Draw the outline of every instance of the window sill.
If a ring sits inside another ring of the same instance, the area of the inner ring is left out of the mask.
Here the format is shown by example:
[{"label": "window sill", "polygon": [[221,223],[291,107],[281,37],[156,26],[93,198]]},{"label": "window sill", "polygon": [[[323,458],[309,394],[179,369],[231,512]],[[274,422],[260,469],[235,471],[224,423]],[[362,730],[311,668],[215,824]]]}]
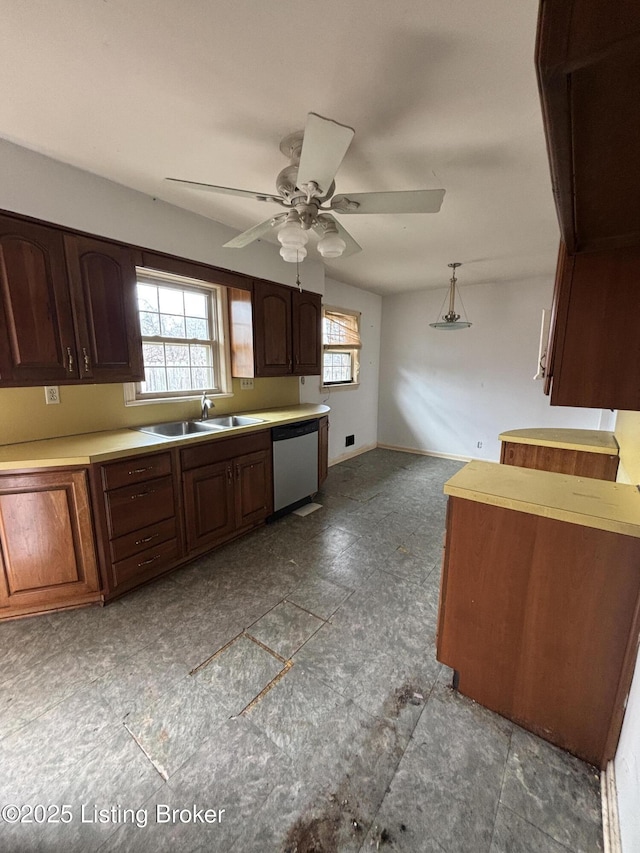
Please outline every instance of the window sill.
[{"label": "window sill", "polygon": [[[123,384],[125,407],[134,406],[141,406],[161,404],[175,404],[193,401],[199,401],[202,397],[202,392],[196,394],[184,396],[136,399],[135,394],[135,387],[132,383]],[[216,393],[211,393],[207,392],[207,397],[214,401],[221,399],[230,398],[234,396],[234,392]]]},{"label": "window sill", "polygon": [[330,392],[336,390],[348,390],[355,389],[359,388],[360,384],[359,382],[354,382],[352,383],[339,384],[325,385],[320,385],[320,391],[325,392]]}]

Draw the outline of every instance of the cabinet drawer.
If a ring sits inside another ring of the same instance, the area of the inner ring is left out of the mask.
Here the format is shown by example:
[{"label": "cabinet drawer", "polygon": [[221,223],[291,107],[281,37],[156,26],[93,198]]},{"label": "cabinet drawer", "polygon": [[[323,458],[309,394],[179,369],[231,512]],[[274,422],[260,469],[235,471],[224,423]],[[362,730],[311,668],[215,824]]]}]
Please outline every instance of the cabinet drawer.
[{"label": "cabinet drawer", "polygon": [[135,531],[112,541],[110,545],[112,561],[116,562],[155,547],[160,544],[176,537],[176,521],[175,517]]},{"label": "cabinet drawer", "polygon": [[187,470],[215,463],[260,450],[268,450],[271,446],[271,439],[270,430],[266,429],[259,432],[240,437],[223,440],[218,439],[182,450],[181,455],[181,462],[183,470]]},{"label": "cabinet drawer", "polygon": [[105,465],[102,469],[103,484],[105,489],[113,489],[154,478],[165,476],[171,474],[171,453],[160,453],[141,457],[137,456],[120,462]]},{"label": "cabinet drawer", "polygon": [[178,553],[178,544],[176,539],[172,539],[153,548],[113,564],[114,587],[118,587],[136,578],[145,579],[149,578],[177,559]]},{"label": "cabinet drawer", "polygon": [[109,535],[112,540],[116,538],[172,517],[175,515],[174,497],[172,477],[167,477],[121,488],[105,494]]}]

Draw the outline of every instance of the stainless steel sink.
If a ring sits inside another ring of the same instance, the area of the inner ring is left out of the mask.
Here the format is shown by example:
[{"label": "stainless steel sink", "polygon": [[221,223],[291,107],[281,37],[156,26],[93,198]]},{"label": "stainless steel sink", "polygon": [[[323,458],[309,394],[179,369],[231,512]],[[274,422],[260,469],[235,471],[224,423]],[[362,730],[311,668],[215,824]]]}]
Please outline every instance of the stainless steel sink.
[{"label": "stainless steel sink", "polygon": [[205,420],[189,420],[148,425],[134,428],[138,431],[160,436],[173,438],[220,431],[237,427],[264,423],[263,420],[249,417],[232,415],[212,418]]},{"label": "stainless steel sink", "polygon": [[232,415],[234,416],[223,416],[210,418],[203,423],[212,424],[225,429],[242,426],[254,425],[255,424],[264,423],[264,420],[249,417]]},{"label": "stainless steel sink", "polygon": [[138,431],[165,437],[179,437],[218,431],[225,429],[224,426],[216,424],[212,421],[180,421],[176,422],[170,422],[138,427],[134,428]]}]

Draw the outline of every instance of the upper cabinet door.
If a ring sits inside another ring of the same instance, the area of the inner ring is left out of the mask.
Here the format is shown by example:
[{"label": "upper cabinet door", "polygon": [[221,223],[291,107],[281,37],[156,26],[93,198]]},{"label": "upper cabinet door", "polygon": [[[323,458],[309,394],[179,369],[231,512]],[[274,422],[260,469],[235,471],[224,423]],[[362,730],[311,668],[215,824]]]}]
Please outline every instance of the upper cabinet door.
[{"label": "upper cabinet door", "polygon": [[78,366],[71,308],[67,284],[62,236],[57,230],[0,216],[0,385],[24,385],[53,383],[78,378]]},{"label": "upper cabinet door", "polygon": [[275,376],[290,375],[292,371],[292,347],[291,330],[292,290],[287,287],[256,280],[254,290],[254,300],[255,322],[254,330],[255,340],[255,360],[257,376]]},{"label": "upper cabinet door", "polygon": [[136,274],[131,251],[126,247],[90,238],[65,233],[64,239],[69,277],[78,337],[78,351],[81,377],[98,382],[110,381],[114,382],[141,381],[144,377],[136,292]]},{"label": "upper cabinet door", "polygon": [[322,300],[319,294],[302,291],[293,291],[292,296],[293,369],[295,375],[321,375],[322,329]]}]

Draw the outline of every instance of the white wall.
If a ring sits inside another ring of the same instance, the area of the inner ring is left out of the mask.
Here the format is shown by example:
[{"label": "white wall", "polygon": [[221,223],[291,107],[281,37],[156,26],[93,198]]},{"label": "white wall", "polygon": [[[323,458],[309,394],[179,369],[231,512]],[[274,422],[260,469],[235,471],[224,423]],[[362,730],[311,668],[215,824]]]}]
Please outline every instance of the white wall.
[{"label": "white wall", "polygon": [[[331,464],[346,456],[376,446],[378,423],[378,389],[382,298],[378,295],[326,278],[323,303],[335,307],[361,311],[361,335],[362,343],[359,386],[355,388],[336,388],[329,391],[320,391],[318,377],[307,377],[300,389],[301,402],[323,402],[331,407],[329,443],[329,459]],[[355,444],[350,448],[345,447],[345,436],[355,435]]]},{"label": "white wall", "polygon": [[[282,261],[276,245],[259,241],[241,250],[222,248],[223,243],[235,235],[236,231],[217,222],[177,207],[0,139],[0,209],[20,213],[106,237],[291,285],[295,283],[295,265]],[[320,261],[305,259],[304,264],[305,289],[322,293],[324,284],[324,266]],[[256,204],[256,224],[264,215],[264,210]]]},{"label": "white wall", "polygon": [[440,310],[448,290],[424,291],[383,297],[378,439],[381,444],[467,458],[499,460],[499,433],[506,430],[530,427],[569,427],[599,429],[601,410],[551,407],[543,393],[542,382],[532,380],[536,370],[542,309],[551,306],[553,282],[544,279],[509,284],[462,286],[462,296],[471,328],[458,331],[438,331],[428,326],[447,310]]},{"label": "white wall", "polygon": [[640,657],[639,655],[628,700],[620,738],[614,762],[618,797],[618,806],[622,847],[623,853],[633,853],[640,850]]}]

